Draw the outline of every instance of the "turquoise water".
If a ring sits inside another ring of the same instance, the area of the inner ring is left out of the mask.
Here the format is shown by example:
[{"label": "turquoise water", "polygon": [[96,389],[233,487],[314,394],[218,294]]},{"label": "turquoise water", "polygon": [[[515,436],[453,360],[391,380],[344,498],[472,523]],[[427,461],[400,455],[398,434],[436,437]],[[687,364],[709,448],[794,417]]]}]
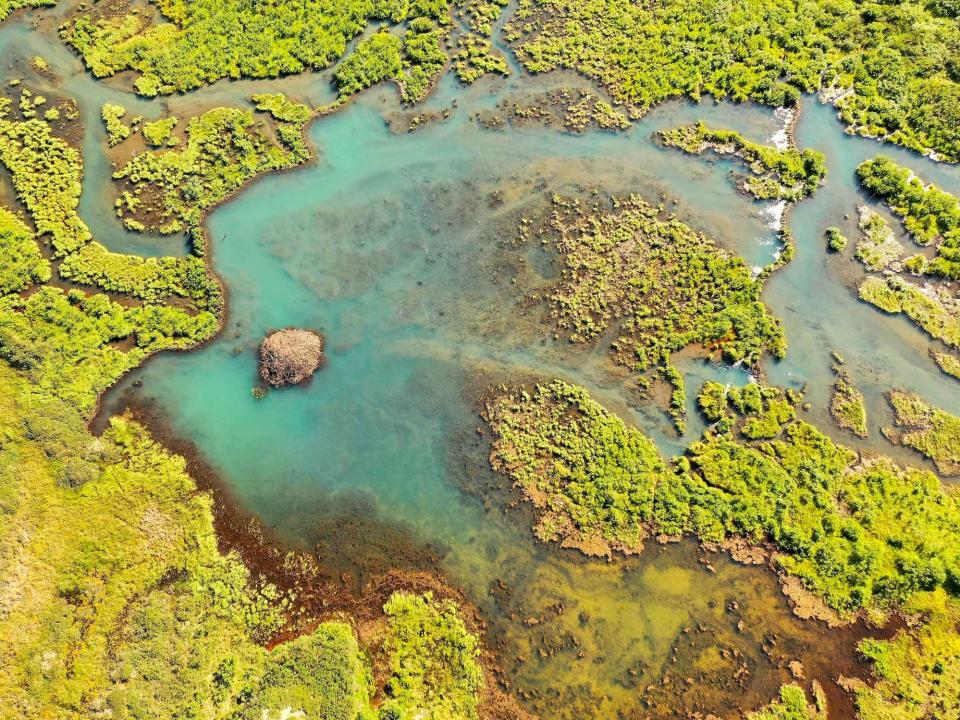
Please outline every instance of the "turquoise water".
[{"label": "turquoise water", "polygon": [[[400,135],[390,132],[384,118],[397,109],[393,90],[377,90],[310,129],[319,156],[311,166],[262,179],[209,217],[213,264],[229,292],[229,314],[222,335],[198,352],[158,356],[108,395],[107,408],[148,401],[224,476],[238,500],[292,544],[317,547],[326,562],[362,574],[367,554],[382,551],[387,529],[440,552],[440,567],[483,612],[509,684],[530,707],[554,718],[609,717],[637,706],[639,691],[670,673],[696,678],[695,691],[676,682],[664,703],[704,709],[764,703],[786,677],[783,662],[802,657],[811,675],[828,681],[841,667],[848,638],[793,619],[769,575],[710,555],[715,573],[699,563],[691,545],[652,547],[642,558],[607,564],[534,544],[525,514],[504,510],[504,493],[486,465],[487,439],[478,433],[477,395],[491,385],[518,377],[562,377],[586,386],[599,400],[648,432],[667,454],[678,451],[702,429],[693,408],[687,437],[677,438],[664,411],[635,399],[628,376],[609,362],[604,348],[572,347],[545,332],[540,310],[520,305],[530,291],[548,280],[553,268],[541,249],[513,245],[518,218],[542,211],[553,194],[640,192],[760,267],[778,251],[768,203],[755,203],[737,192],[730,176],[738,164],[692,157],[657,147],[649,137],[655,130],[701,119],[766,142],[781,125],[770,110],[749,106],[666,103],[625,133],[575,136],[541,128],[484,129],[473,116],[534,88],[582,82],[567,75],[522,78],[515,76],[464,89],[446,77],[426,107],[453,108],[452,119]],[[790,349],[786,361],[764,365],[773,382],[808,387],[812,418],[827,430],[831,351],[840,351],[868,399],[873,437],[862,445],[893,452],[875,429],[888,419],[883,393],[895,385],[912,390],[960,413],[960,392],[926,357],[927,340],[918,329],[858,302],[853,288],[860,272],[854,260],[826,255],[823,228],[838,224],[852,240],[859,193],[852,173],[858,162],[882,151],[953,192],[960,192],[960,170],[844,134],[831,109],[806,99],[797,130],[799,143],[828,153],[828,186],[792,210],[789,219],[798,243],[796,259],[772,279],[764,298],[785,323]],[[47,31],[35,32],[19,21],[0,30],[0,60],[9,63],[41,53],[63,72],[62,91],[77,98],[86,124],[84,190],[80,209],[98,240],[119,251],[147,254],[183,252],[183,240],[126,233],[111,212],[114,192],[99,113],[102,102],[118,102],[151,119],[167,110],[184,116],[270,88],[319,105],[331,96],[325,75],[307,75],[274,83],[224,82],[197,93],[156,103],[137,100],[117,86],[94,82]],[[318,328],[327,338],[328,362],[308,385],[255,400],[256,348],[266,331],[290,325]],[[740,383],[749,379],[743,370],[683,360],[691,397],[705,376]],[[743,686],[725,684],[735,667],[715,657],[717,647],[739,651],[751,671]],[[782,639],[778,651],[762,650],[771,634]],[[699,624],[706,628],[696,642],[683,630]]]}]

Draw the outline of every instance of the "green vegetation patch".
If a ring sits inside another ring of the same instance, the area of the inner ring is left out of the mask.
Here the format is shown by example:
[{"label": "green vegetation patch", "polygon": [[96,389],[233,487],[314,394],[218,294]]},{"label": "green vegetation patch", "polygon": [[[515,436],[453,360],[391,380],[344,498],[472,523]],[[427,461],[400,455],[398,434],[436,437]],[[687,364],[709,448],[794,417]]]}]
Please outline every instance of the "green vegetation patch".
[{"label": "green vegetation patch", "polygon": [[825,232],[825,236],[827,241],[828,247],[831,251],[838,253],[842,253],[846,248],[849,243],[848,239],[844,236],[838,228],[834,227],[829,227]]},{"label": "green vegetation patch", "polygon": [[949,475],[960,475],[960,419],[940,409],[927,404],[917,395],[901,391],[892,391],[889,396],[894,412],[894,419],[897,426],[906,430],[898,433],[888,432],[890,438],[911,447],[933,460],[940,472]]},{"label": "green vegetation patch", "polygon": [[561,68],[576,70],[601,83],[619,103],[627,104],[634,117],[669,98],[684,96],[699,99],[703,94],[776,106],[792,106],[801,92],[821,90],[824,98],[839,107],[841,119],[856,133],[879,137],[922,152],[931,149],[946,160],[960,160],[960,78],[956,61],[960,35],[955,9],[938,10],[938,6],[918,0],[888,4],[861,4],[848,0],[837,3],[820,0],[798,4],[784,0],[747,0],[733,4],[717,1],[694,3],[680,0],[640,4],[626,0],[522,0],[506,31],[521,63],[532,73]]},{"label": "green vegetation patch", "polygon": [[493,468],[506,474],[538,510],[536,533],[542,541],[556,541],[592,554],[607,554],[613,549],[628,552],[639,551],[653,516],[653,500],[656,487],[667,472],[666,467],[655,445],[637,429],[628,426],[590,398],[584,389],[557,380],[546,386],[537,386],[532,395],[525,392],[500,396],[485,404],[484,416],[497,435],[490,454]]},{"label": "green vegetation patch", "polygon": [[778,699],[760,710],[750,713],[746,716],[747,720],[828,720],[826,698],[819,684],[814,681],[814,691],[815,699],[814,703],[810,703],[805,692],[801,687],[792,684],[781,687]]},{"label": "green vegetation patch", "polygon": [[147,143],[154,147],[158,147],[177,144],[176,138],[171,135],[178,122],[178,118],[174,116],[151,122],[144,123],[142,130],[143,135]]},{"label": "green vegetation patch", "polygon": [[931,352],[931,355],[941,370],[945,373],[955,378],[960,379],[960,359],[954,355],[943,353]]},{"label": "green vegetation patch", "polygon": [[39,247],[31,229],[12,213],[0,207],[0,295],[6,295],[24,290],[35,284],[48,281],[51,276],[50,263],[41,255]]},{"label": "green vegetation patch", "polygon": [[891,639],[868,639],[861,642],[858,649],[865,658],[873,663],[874,683],[853,682],[859,720],[889,720],[893,718],[936,718],[950,720],[960,717],[960,603],[942,591],[917,595],[903,610],[911,620],[909,628],[901,630]]},{"label": "green vegetation patch", "polygon": [[655,368],[676,389],[671,408],[678,426],[682,427],[683,398],[680,374],[670,366],[670,354],[697,343],[731,361],[755,365],[765,351],[782,358],[787,345],[779,322],[768,313],[760,298],[763,285],[743,260],[717,247],[713,241],[672,217],[661,218],[660,211],[635,195],[605,203],[586,204],[557,198],[542,232],[552,239],[561,259],[562,277],[547,295],[558,328],[574,343],[590,342],[613,328],[619,334],[611,349],[617,362],[641,374]]},{"label": "green vegetation patch", "polygon": [[117,203],[118,215],[148,229],[166,233],[189,230],[195,242],[197,254],[202,254],[205,245],[201,223],[206,212],[259,174],[291,167],[306,161],[310,154],[302,135],[304,124],[312,116],[305,106],[290,103],[280,96],[262,95],[255,98],[259,108],[275,117],[276,141],[264,130],[255,126],[253,112],[234,108],[216,108],[190,120],[186,130],[187,141],[183,147],[167,150],[150,150],[139,153],[114,173],[114,178],[123,181],[124,189]]},{"label": "green vegetation patch", "polygon": [[886,220],[880,215],[865,206],[860,206],[858,210],[859,214],[858,225],[861,232],[860,238],[857,243],[855,256],[870,270],[875,272],[883,270],[902,257],[904,250],[903,246],[897,241],[892,230]]},{"label": "green vegetation patch", "polygon": [[[10,253],[4,258],[8,266],[0,297],[0,357],[27,375],[43,391],[66,401],[84,414],[93,411],[99,394],[155,351],[190,348],[216,334],[222,297],[219,285],[200,257],[143,258],[113,253],[91,239],[88,228],[77,213],[83,162],[78,152],[63,139],[54,135],[45,120],[11,118],[8,113],[0,119],[0,161],[10,172],[13,183],[36,232],[0,208],[0,237]],[[51,278],[49,264],[41,255],[38,239],[49,234],[54,254],[61,259],[59,277],[79,286],[69,289],[47,285]]]},{"label": "green vegetation patch", "polygon": [[392,595],[384,607],[388,624],[383,649],[388,655],[389,676],[384,688],[386,699],[379,708],[378,719],[421,718],[425,720],[478,720],[478,697],[484,686],[483,672],[478,659],[480,652],[477,638],[469,632],[452,600],[436,600],[430,592],[420,595],[399,592]]},{"label": "green vegetation patch", "polygon": [[741,188],[759,199],[780,199],[795,202],[814,192],[823,182],[826,175],[825,156],[819,151],[808,149],[802,151],[794,147],[782,149],[749,142],[737,131],[711,129],[702,123],[698,123],[658,132],[658,137],[667,146],[677,148],[691,154],[699,155],[709,150],[719,155],[731,155],[741,158],[753,174],[743,181]]},{"label": "green vegetation patch", "polygon": [[477,657],[478,640],[461,621],[453,602],[405,594],[393,595],[386,605],[384,656],[391,670],[392,698],[383,704],[402,714],[372,708],[372,669],[350,626],[342,622],[322,622],[312,633],[268,650],[262,645],[281,628],[292,598],[247,570],[235,554],[219,552],[209,496],[199,492],[185,470],[185,461],[162,448],[134,421],[115,417],[102,437],[91,436],[77,410],[0,363],[0,587],[0,640],[6,661],[0,665],[0,705],[16,717],[53,717],[79,720],[104,710],[114,717],[143,719],[201,717],[226,720],[300,717],[351,720],[424,717],[439,720],[474,720],[483,680]]},{"label": "green vegetation patch", "polygon": [[867,437],[867,418],[864,397],[861,391],[853,385],[845,372],[837,371],[830,404],[830,413],[837,425],[842,428],[849,430],[859,437],[863,438]]},{"label": "green vegetation patch", "polygon": [[107,103],[102,106],[101,115],[104,122],[108,138],[108,142],[111,147],[118,145],[130,136],[131,132],[130,127],[121,120],[126,114],[126,107],[119,105]]},{"label": "green vegetation patch", "polygon": [[584,390],[555,382],[531,394],[509,394],[487,403],[485,414],[495,434],[490,460],[494,468],[508,475],[538,507],[538,535],[545,539],[564,541],[570,532],[603,539],[614,549],[646,534],[697,535],[703,542],[718,543],[734,538],[772,550],[775,564],[785,574],[797,577],[811,592],[844,617],[862,610],[887,612],[917,592],[956,586],[960,578],[960,500],[955,492],[944,490],[935,476],[925,471],[901,468],[885,457],[857,464],[857,455],[793,416],[794,397],[784,396],[779,390],[751,385],[735,389],[707,382],[700,396],[701,407],[714,424],[682,457],[674,458],[672,471],[664,468],[652,442],[589,399]]},{"label": "green vegetation patch", "polygon": [[927,274],[939,275],[951,280],[960,279],[960,200],[932,184],[927,186],[909,170],[898,165],[884,155],[861,163],[857,170],[858,176],[864,187],[886,203],[903,221],[904,225],[916,242],[922,245],[936,244],[936,258],[922,267]]},{"label": "green vegetation patch", "polygon": [[955,299],[943,287],[929,288],[921,288],[899,277],[893,276],[882,278],[873,276],[866,278],[859,288],[859,298],[889,313],[903,313],[934,338],[941,340],[948,345],[955,348],[960,347],[960,312]]},{"label": "green vegetation patch", "polygon": [[0,0],[0,21],[2,21],[15,11],[24,8],[52,6],[56,3],[56,0]]}]

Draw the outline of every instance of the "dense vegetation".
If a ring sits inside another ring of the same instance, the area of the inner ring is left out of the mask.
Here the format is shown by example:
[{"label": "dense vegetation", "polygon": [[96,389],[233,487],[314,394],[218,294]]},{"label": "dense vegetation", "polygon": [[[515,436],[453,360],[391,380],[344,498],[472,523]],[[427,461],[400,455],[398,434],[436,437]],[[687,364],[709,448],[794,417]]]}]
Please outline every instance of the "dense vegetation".
[{"label": "dense vegetation", "polygon": [[922,289],[898,276],[879,277],[871,275],[859,287],[859,297],[889,313],[903,313],[933,337],[954,348],[960,347],[960,315],[956,308],[956,300],[943,288]]},{"label": "dense vegetation", "polygon": [[960,475],[960,419],[925,402],[917,395],[900,391],[892,391],[889,396],[894,412],[894,420],[898,427],[905,429],[903,432],[895,433],[888,431],[888,435],[897,441],[909,446],[933,460],[940,472],[947,475]]},{"label": "dense vegetation", "polygon": [[756,546],[770,546],[779,571],[799,578],[806,587],[842,616],[862,610],[886,612],[919,592],[944,587],[960,591],[960,495],[944,489],[930,472],[899,467],[885,457],[857,463],[857,456],[794,416],[792,402],[799,398],[753,384],[734,389],[707,382],[699,401],[712,427],[666,470],[652,443],[590,399],[583,390],[557,381],[530,394],[519,392],[488,401],[485,414],[495,434],[490,462],[522,488],[538,507],[540,537],[564,541],[571,528],[585,537],[600,537],[616,548],[646,534],[694,534],[710,544],[736,537]]},{"label": "dense vegetation", "polygon": [[697,343],[731,361],[755,365],[765,350],[780,358],[785,350],[785,340],[779,322],[769,314],[760,299],[762,281],[753,277],[748,266],[675,218],[661,219],[659,210],[636,196],[616,199],[612,205],[555,199],[553,211],[541,232],[551,238],[561,258],[562,277],[547,295],[558,327],[575,343],[591,342],[612,328],[619,333],[611,348],[616,361],[641,374],[656,368],[676,388],[671,407],[678,426],[682,427],[683,396],[682,379],[670,363],[670,354]]},{"label": "dense vegetation", "polygon": [[945,373],[955,378],[960,379],[960,359],[953,355],[942,353],[932,352],[931,354],[940,369]]},{"label": "dense vegetation", "polygon": [[533,392],[499,396],[485,405],[484,417],[497,433],[490,460],[495,470],[506,473],[539,511],[535,532],[542,541],[557,541],[592,554],[606,554],[611,548],[627,552],[639,550],[652,517],[654,492],[667,470],[656,446],[637,429],[629,427],[590,398],[585,390],[556,380],[547,386],[538,386]]},{"label": "dense vegetation", "polygon": [[864,187],[886,203],[903,221],[904,225],[916,242],[922,245],[936,244],[936,256],[929,264],[925,264],[923,269],[928,274],[942,276],[950,280],[960,279],[960,200],[933,185],[926,185],[909,170],[899,166],[883,155],[861,164],[857,170],[858,176]]},{"label": "dense vegetation", "polygon": [[827,240],[828,247],[832,252],[841,253],[845,250],[849,242],[847,238],[843,235],[839,229],[835,227],[828,227],[825,232],[825,236]]},{"label": "dense vegetation", "polygon": [[905,718],[954,720],[960,716],[960,602],[941,591],[918,595],[906,604],[904,612],[911,621],[911,632],[900,632],[889,640],[870,639],[862,641],[859,647],[861,654],[873,664],[875,683],[853,683],[859,720],[887,720]]},{"label": "dense vegetation", "polygon": [[733,155],[740,158],[746,163],[752,174],[743,180],[741,188],[759,199],[780,199],[795,202],[812,193],[822,184],[826,174],[825,156],[819,151],[808,149],[802,151],[792,146],[783,149],[752,143],[735,131],[710,129],[701,122],[659,132],[658,137],[665,145],[677,148],[691,154],[699,155],[709,150],[720,155]]},{"label": "dense vegetation", "polygon": [[[220,287],[200,257],[146,259],[113,253],[91,239],[89,230],[77,213],[83,164],[79,152],[53,133],[48,122],[32,117],[24,120],[23,102],[17,120],[9,104],[0,113],[0,165],[5,166],[33,224],[33,230],[2,210],[3,241],[12,251],[7,262],[21,274],[16,282],[9,278],[1,284],[5,294],[0,297],[0,357],[26,374],[38,387],[65,400],[84,413],[92,410],[100,393],[155,351],[191,347],[215,334],[221,301]],[[38,242],[48,237],[54,256],[61,258],[59,278],[72,281],[77,287],[38,285],[52,280],[49,263],[41,257]],[[182,302],[164,304],[176,295]],[[13,293],[26,290],[36,290],[22,295]],[[126,297],[112,297],[97,290]]]},{"label": "dense vegetation", "polygon": [[49,6],[55,4],[56,0],[0,0],[0,22],[13,12],[21,8]]},{"label": "dense vegetation", "polygon": [[846,373],[837,368],[830,407],[831,415],[839,427],[849,430],[859,437],[867,437],[867,416],[862,392],[852,384]]},{"label": "dense vegetation", "polygon": [[562,67],[576,70],[602,83],[618,102],[626,104],[635,116],[670,97],[687,96],[698,100],[704,94],[740,101],[751,100],[774,106],[793,105],[801,92],[819,90],[840,109],[841,118],[854,132],[881,137],[922,152],[931,149],[944,158],[960,161],[960,34],[955,4],[913,0],[895,3],[870,3],[853,0],[790,2],[783,0],[742,0],[736,3],[674,0],[651,4],[616,0],[523,0],[506,30],[521,63],[533,73]]},{"label": "dense vegetation", "polygon": [[826,699],[819,685],[814,682],[815,696],[815,703],[809,703],[806,694],[803,689],[796,685],[785,685],[781,687],[779,699],[763,709],[747,714],[747,720],[828,720]]},{"label": "dense vegetation", "polygon": [[132,421],[115,417],[103,437],[92,437],[77,411],[3,365],[0,375],[0,607],[0,706],[17,717],[81,718],[107,713],[116,718],[204,717],[255,720],[280,717],[284,709],[330,720],[364,720],[418,717],[473,720],[482,679],[475,655],[477,644],[450,603],[403,594],[392,597],[386,607],[384,660],[390,687],[398,690],[378,714],[370,704],[373,691],[371,665],[348,624],[323,622],[312,633],[268,651],[260,644],[281,626],[288,598],[261,578],[253,578],[235,555],[218,551],[208,495],[198,493],[182,458],[169,454]]},{"label": "dense vegetation", "polygon": [[104,122],[108,138],[108,142],[111,147],[116,145],[122,142],[130,136],[131,130],[129,126],[124,123],[122,119],[126,114],[126,108],[120,105],[107,103],[102,106],[101,112],[101,116]]},{"label": "dense vegetation", "polygon": [[294,166],[309,160],[310,152],[303,138],[304,125],[312,115],[307,107],[290,102],[282,95],[259,95],[254,98],[258,111],[268,113],[273,119],[277,142],[265,128],[257,126],[252,112],[235,108],[216,108],[190,120],[187,125],[185,145],[174,149],[142,151],[114,172],[114,178],[123,181],[123,190],[117,204],[117,213],[133,229],[148,229],[166,233],[190,231],[197,255],[204,252],[205,240],[201,225],[205,213],[257,175]]}]

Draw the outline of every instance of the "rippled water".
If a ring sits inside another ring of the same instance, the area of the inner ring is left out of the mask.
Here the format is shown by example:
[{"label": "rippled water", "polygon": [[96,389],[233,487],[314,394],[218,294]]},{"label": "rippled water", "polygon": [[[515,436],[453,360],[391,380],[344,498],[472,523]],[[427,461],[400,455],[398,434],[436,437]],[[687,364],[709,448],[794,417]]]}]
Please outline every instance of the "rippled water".
[{"label": "rippled water", "polygon": [[[315,547],[329,563],[360,572],[397,532],[417,544],[441,548],[441,568],[483,610],[510,684],[532,708],[557,718],[632,716],[679,703],[704,710],[764,703],[786,677],[784,662],[803,657],[812,675],[827,679],[849,660],[849,637],[794,620],[768,574],[714,556],[708,569],[689,544],[650,548],[643,557],[607,564],[534,544],[524,512],[505,512],[503,487],[486,466],[487,441],[478,431],[477,392],[512,377],[562,377],[584,385],[602,402],[648,432],[667,453],[678,451],[701,431],[692,406],[688,437],[677,439],[663,410],[636,402],[627,376],[608,361],[604,348],[572,347],[549,336],[538,310],[523,310],[518,303],[553,271],[543,250],[512,245],[517,218],[543,210],[553,193],[638,192],[759,266],[770,262],[777,248],[767,205],[738,194],[729,176],[736,163],[692,157],[654,145],[652,131],[701,119],[766,142],[780,126],[772,111],[751,106],[668,103],[624,133],[575,136],[542,128],[485,129],[473,115],[536,87],[581,81],[557,74],[536,80],[485,81],[465,90],[446,78],[427,107],[452,107],[452,118],[408,134],[392,134],[383,117],[396,110],[395,92],[378,90],[310,129],[319,157],[311,166],[262,179],[210,216],[213,264],[229,290],[229,315],[222,335],[199,352],[159,356],[109,395],[111,406],[150,401],[229,483],[239,501],[292,543]],[[789,215],[798,245],[796,260],[772,279],[764,298],[785,323],[790,347],[787,360],[765,367],[775,383],[808,386],[813,418],[827,430],[831,351],[843,352],[869,403],[873,436],[866,445],[890,450],[875,428],[887,418],[883,393],[896,384],[960,413],[960,392],[928,359],[921,331],[859,302],[852,287],[860,270],[853,259],[827,256],[821,233],[833,224],[855,239],[855,205],[863,200],[852,173],[857,163],[882,149],[871,141],[845,136],[831,109],[804,100],[797,141],[828,153],[829,184]],[[19,21],[0,30],[0,56],[6,63],[41,53],[67,76],[61,88],[78,99],[86,125],[83,215],[98,239],[117,250],[145,253],[180,252],[183,240],[126,233],[111,213],[113,195],[99,114],[103,101],[119,102],[149,118],[160,116],[163,103],[146,102],[90,79],[62,46]],[[327,337],[328,362],[308,386],[255,399],[256,347],[266,331],[290,325],[319,328]],[[276,83],[226,83],[166,102],[173,113],[192,113],[216,103],[238,103],[269,86],[319,104],[330,92],[323,76],[307,76]],[[953,192],[960,192],[960,172],[885,146],[882,151]],[[744,371],[685,360],[691,397],[704,376],[746,382]],[[750,671],[729,681],[741,663]]]}]

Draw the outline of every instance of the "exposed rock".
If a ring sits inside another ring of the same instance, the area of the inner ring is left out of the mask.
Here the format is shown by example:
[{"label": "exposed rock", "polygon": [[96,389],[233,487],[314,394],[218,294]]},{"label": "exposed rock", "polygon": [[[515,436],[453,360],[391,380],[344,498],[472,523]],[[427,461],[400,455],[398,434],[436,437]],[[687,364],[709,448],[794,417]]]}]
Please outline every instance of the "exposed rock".
[{"label": "exposed rock", "polygon": [[312,330],[289,328],[269,334],[261,343],[259,353],[259,370],[261,379],[273,387],[280,387],[298,384],[309,378],[315,372],[322,362],[323,358],[324,341],[323,336]]}]

